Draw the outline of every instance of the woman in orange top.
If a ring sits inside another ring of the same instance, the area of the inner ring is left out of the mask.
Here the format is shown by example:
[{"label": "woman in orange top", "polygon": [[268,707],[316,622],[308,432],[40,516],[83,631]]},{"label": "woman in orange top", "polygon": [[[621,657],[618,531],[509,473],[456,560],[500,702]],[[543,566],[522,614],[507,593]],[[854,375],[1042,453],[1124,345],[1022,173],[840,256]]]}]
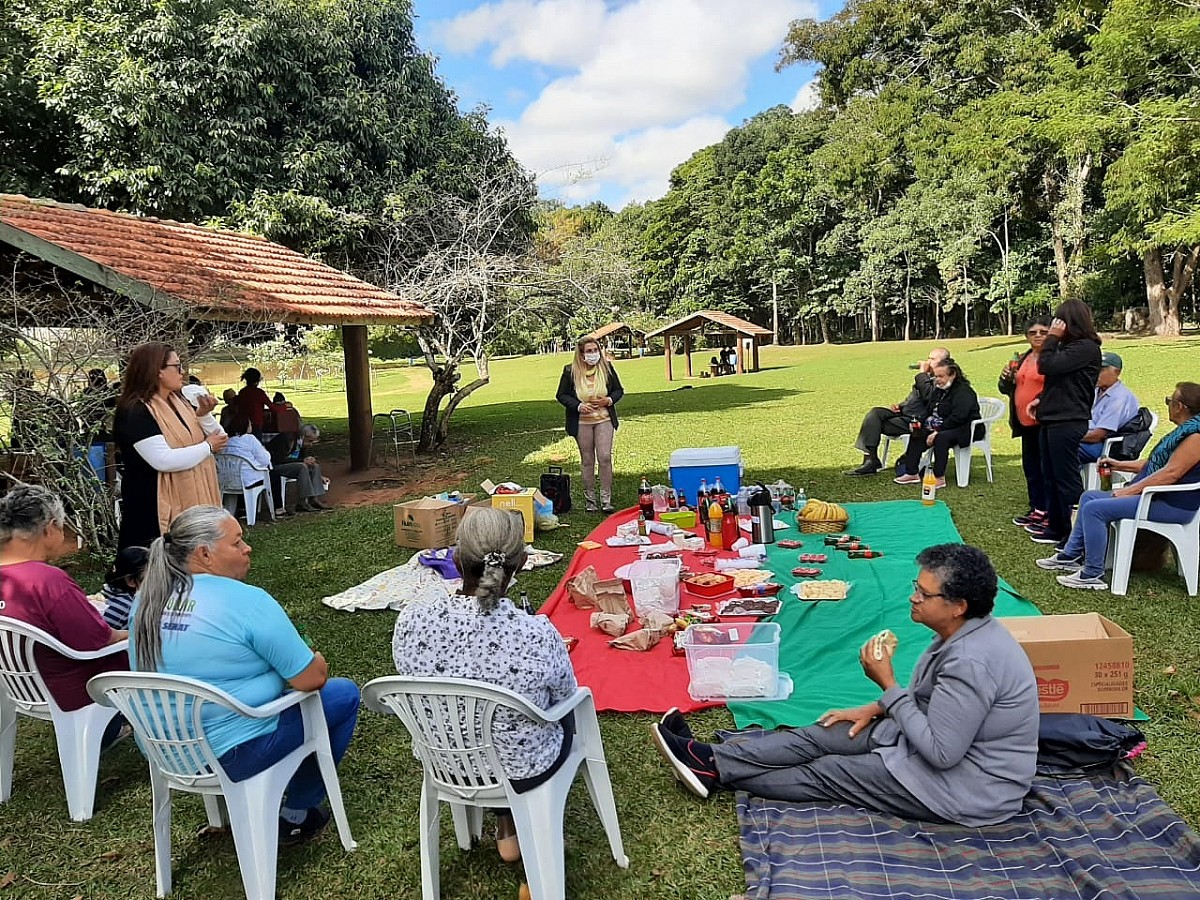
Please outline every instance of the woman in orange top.
[{"label": "woman in orange top", "polygon": [[599,504],[601,512],[612,513],[614,509],[611,499],[613,437],[618,424],[616,404],[623,397],[623,388],[615,370],[604,356],[598,343],[589,336],[578,342],[572,363],[564,367],[556,398],[566,409],[566,432],[576,439],[580,451],[586,511],[596,511],[597,503],[595,491],[596,469],[599,469],[600,491]]},{"label": "woman in orange top", "polygon": [[1013,436],[1021,439],[1023,472],[1026,480],[1029,506],[1028,512],[1011,520],[1018,526],[1046,524],[1048,503],[1047,490],[1041,468],[1041,454],[1039,448],[1039,422],[1028,413],[1029,403],[1039,396],[1044,384],[1044,377],[1038,369],[1038,358],[1051,324],[1050,316],[1042,316],[1030,320],[1026,327],[1026,335],[1030,349],[1003,367],[997,389],[1010,397],[1009,416]]}]

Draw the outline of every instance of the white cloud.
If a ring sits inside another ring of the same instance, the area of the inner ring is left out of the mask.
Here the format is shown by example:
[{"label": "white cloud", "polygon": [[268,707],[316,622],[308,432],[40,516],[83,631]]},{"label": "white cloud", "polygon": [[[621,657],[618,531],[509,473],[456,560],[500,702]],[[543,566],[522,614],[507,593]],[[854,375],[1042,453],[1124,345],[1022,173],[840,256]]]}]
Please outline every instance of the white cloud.
[{"label": "white cloud", "polygon": [[[607,4],[601,0],[504,0],[490,2],[438,25],[433,32],[449,51],[468,53],[490,46],[492,63],[497,66],[522,62],[558,67],[564,74],[552,80],[515,120],[501,122],[516,156],[539,176],[542,186],[569,200],[588,199],[600,190],[595,181],[618,185],[633,200],[646,200],[664,193],[671,168],[702,147],[718,140],[731,125],[724,117],[745,100],[751,64],[780,48],[792,18],[818,15],[813,0],[757,0],[753,5],[727,0],[640,0]],[[592,179],[580,179],[578,169],[593,170]]]},{"label": "white cloud", "polygon": [[790,105],[791,109],[796,112],[802,112],[814,110],[820,106],[819,85],[818,79],[814,78],[800,88]]}]

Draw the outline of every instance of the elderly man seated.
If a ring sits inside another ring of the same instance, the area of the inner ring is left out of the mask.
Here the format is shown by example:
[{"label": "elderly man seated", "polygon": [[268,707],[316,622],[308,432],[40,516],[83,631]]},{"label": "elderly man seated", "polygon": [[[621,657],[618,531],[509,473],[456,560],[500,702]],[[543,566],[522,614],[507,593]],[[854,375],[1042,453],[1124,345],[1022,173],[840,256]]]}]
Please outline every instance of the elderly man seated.
[{"label": "elderly man seated", "polygon": [[909,434],[913,422],[921,422],[928,415],[930,402],[935,388],[932,374],[934,367],[951,356],[947,348],[938,347],[931,350],[926,358],[919,363],[911,391],[905,400],[890,407],[876,407],[871,409],[863,419],[855,446],[864,456],[863,463],[857,468],[846,472],[847,475],[862,476],[875,474],[882,470],[883,465],[878,455],[878,449],[883,435],[895,437]]},{"label": "elderly man seated", "polygon": [[1130,389],[1120,380],[1124,363],[1118,354],[1106,351],[1102,356],[1102,365],[1098,377],[1088,430],[1081,440],[1078,453],[1079,463],[1084,464],[1097,461],[1100,457],[1105,441],[1113,436],[1131,419],[1138,413],[1140,403]]},{"label": "elderly man seated", "polygon": [[1024,651],[1004,626],[991,615],[999,580],[983,551],[960,543],[928,547],[917,556],[919,571],[910,599],[911,618],[932,630],[935,637],[918,660],[907,686],[899,684],[892,669],[891,650],[870,639],[859,652],[863,673],[881,689],[878,699],[857,708],[830,710],[808,727],[778,730],[763,736],[745,735],[715,745],[696,741],[679,711],[669,711],[651,731],[655,743],[687,790],[706,798],[713,789],[743,790],[763,798],[792,802],[845,803],[909,819],[952,822],[971,827],[1003,822],[1019,811],[1036,772],[1040,704],[1033,669]]}]

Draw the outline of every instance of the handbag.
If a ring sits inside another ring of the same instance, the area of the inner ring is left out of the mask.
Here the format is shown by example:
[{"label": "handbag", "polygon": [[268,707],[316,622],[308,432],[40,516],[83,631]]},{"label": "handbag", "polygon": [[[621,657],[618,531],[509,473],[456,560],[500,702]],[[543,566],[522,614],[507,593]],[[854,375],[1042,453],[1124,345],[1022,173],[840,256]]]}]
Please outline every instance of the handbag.
[{"label": "handbag", "polygon": [[540,491],[548,499],[552,501],[554,514],[559,515],[569,512],[571,507],[570,477],[560,466],[549,466],[547,472],[542,474],[540,480]]},{"label": "handbag", "polygon": [[1064,713],[1060,714],[1040,714],[1037,769],[1040,774],[1055,775],[1079,774],[1110,769],[1121,760],[1134,758],[1146,749],[1145,737],[1137,728],[1128,724],[1084,714]]}]

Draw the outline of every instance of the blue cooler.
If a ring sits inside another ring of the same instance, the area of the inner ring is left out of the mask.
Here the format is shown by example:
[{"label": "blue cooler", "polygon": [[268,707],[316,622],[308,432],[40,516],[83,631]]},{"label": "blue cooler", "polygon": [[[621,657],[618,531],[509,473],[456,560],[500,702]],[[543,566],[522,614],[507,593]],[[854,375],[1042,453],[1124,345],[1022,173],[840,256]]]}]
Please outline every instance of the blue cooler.
[{"label": "blue cooler", "polygon": [[671,453],[669,467],[669,480],[677,491],[684,490],[689,505],[694,505],[700,481],[705,479],[710,487],[718,476],[725,490],[735,496],[740,487],[743,469],[740,448],[733,446],[677,449]]}]

